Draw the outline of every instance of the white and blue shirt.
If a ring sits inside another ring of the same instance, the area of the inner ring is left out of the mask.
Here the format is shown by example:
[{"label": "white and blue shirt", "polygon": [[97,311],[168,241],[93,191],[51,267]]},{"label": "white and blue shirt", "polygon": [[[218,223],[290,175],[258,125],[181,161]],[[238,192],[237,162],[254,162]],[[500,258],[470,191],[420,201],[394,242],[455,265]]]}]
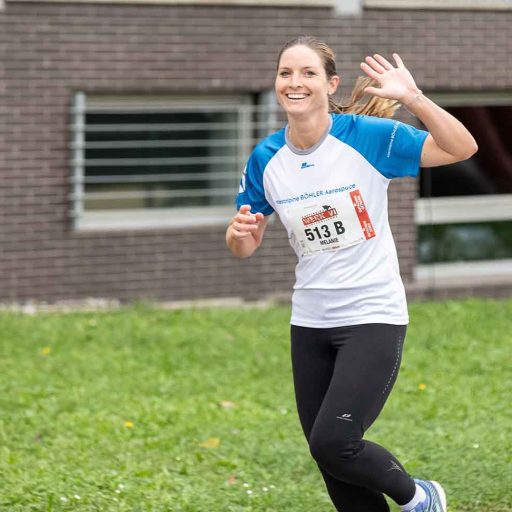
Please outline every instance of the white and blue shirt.
[{"label": "white and blue shirt", "polygon": [[296,149],[287,137],[285,128],[271,135],[258,144],[249,158],[242,177],[236,203],[238,210],[243,203],[251,205],[253,213],[260,212],[267,215],[277,212],[288,233],[289,240],[298,257],[292,305],[291,323],[298,326],[322,328],[372,323],[408,324],[408,315],[404,288],[399,272],[397,253],[388,222],[387,189],[392,177],[417,176],[423,143],[429,133],[394,120],[346,114],[332,114],[330,128],[316,145],[305,150]]}]

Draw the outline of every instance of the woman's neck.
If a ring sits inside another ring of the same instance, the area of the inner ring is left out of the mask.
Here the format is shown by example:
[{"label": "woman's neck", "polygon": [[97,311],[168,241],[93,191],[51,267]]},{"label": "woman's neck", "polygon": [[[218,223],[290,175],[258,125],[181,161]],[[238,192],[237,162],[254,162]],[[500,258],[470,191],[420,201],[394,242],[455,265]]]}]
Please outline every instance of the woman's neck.
[{"label": "woman's neck", "polygon": [[328,112],[326,115],[319,119],[309,116],[306,118],[288,118],[288,138],[295,147],[299,149],[307,149],[315,145],[322,137],[330,125],[330,118]]}]

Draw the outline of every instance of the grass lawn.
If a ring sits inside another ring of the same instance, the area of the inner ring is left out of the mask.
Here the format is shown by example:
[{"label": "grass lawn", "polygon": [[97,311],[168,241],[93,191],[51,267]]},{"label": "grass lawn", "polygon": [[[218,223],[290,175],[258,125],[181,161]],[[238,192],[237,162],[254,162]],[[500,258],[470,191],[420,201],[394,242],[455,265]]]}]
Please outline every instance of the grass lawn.
[{"label": "grass lawn", "polygon": [[[302,435],[295,410],[289,356],[289,310],[286,306],[267,309],[223,309],[168,311],[142,306],[104,313],[40,314],[32,316],[0,312],[0,512],[34,511],[313,512],[333,511]],[[512,512],[511,422],[512,301],[471,301],[411,304],[411,319],[400,376],[386,408],[366,436],[392,450],[414,476],[439,479],[447,490],[450,512]]]}]

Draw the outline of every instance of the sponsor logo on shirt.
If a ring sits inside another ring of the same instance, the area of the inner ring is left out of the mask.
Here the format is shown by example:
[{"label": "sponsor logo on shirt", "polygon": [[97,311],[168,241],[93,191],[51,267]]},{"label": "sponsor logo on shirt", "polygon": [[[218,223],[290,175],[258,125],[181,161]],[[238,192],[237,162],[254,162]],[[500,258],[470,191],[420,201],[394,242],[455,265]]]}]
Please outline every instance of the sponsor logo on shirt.
[{"label": "sponsor logo on shirt", "polygon": [[308,167],[313,167],[314,165],[314,164],[306,162],[302,162],[300,169],[302,170],[303,169],[310,168]]},{"label": "sponsor logo on shirt", "polygon": [[396,134],[397,131],[400,123],[397,120],[394,125],[390,138],[390,141],[388,147],[387,154],[387,158],[390,158],[392,149]]},{"label": "sponsor logo on shirt", "polygon": [[342,192],[353,190],[357,187],[354,183],[347,186],[344,186],[328,189],[313,191],[309,192],[305,192],[297,196],[293,197],[278,199],[276,201],[277,204],[289,204],[325,196],[330,196],[338,194]]}]

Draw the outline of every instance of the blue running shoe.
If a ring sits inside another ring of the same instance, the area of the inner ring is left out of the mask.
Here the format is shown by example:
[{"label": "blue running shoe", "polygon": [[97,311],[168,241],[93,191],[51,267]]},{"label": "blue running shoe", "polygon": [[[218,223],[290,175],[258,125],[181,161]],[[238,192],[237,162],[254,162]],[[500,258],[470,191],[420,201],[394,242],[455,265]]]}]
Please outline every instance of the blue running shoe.
[{"label": "blue running shoe", "polygon": [[412,512],[447,512],[447,508],[445,492],[439,483],[434,481],[421,480],[415,479],[415,483],[421,487],[425,492],[427,497],[425,501],[417,505]]}]

